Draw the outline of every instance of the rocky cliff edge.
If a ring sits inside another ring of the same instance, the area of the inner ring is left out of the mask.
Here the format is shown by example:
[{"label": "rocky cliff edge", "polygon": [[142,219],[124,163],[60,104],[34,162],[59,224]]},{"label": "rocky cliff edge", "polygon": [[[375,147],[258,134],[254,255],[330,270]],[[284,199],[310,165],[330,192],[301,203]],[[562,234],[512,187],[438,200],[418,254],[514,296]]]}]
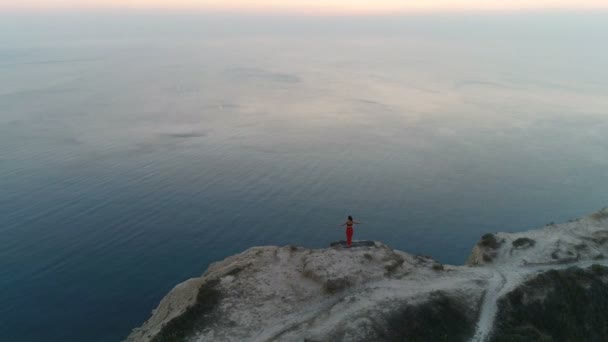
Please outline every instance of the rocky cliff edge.
[{"label": "rocky cliff edge", "polygon": [[[128,336],[127,341],[467,341],[561,340],[571,334],[572,340],[608,340],[608,298],[608,260],[608,210],[604,209],[587,217],[561,224],[551,224],[539,229],[520,233],[485,234],[474,248],[466,266],[442,265],[428,256],[417,256],[395,250],[380,242],[365,243],[353,248],[345,248],[340,244],[324,249],[308,249],[294,246],[278,247],[256,247],[211,265],[201,277],[188,280],[178,285],[163,299],[147,321]],[[551,316],[556,301],[570,307],[559,307],[574,316],[588,316],[588,325],[567,324],[568,317]],[[568,304],[563,301],[563,296],[577,299]]]}]

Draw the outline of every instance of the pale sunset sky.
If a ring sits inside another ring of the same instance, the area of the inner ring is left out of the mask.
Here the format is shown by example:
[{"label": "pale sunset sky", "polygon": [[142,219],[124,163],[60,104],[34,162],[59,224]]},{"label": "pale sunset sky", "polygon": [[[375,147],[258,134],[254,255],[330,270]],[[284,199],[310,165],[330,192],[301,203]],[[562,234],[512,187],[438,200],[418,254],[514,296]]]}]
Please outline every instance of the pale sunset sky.
[{"label": "pale sunset sky", "polygon": [[284,12],[322,14],[388,14],[418,12],[453,11],[509,11],[550,9],[557,10],[575,10],[608,9],[608,1],[604,0],[448,0],[92,0],[88,1],[76,0],[0,0],[0,10],[70,10],[93,9],[169,9],[180,10],[189,9],[207,11],[249,12]]}]

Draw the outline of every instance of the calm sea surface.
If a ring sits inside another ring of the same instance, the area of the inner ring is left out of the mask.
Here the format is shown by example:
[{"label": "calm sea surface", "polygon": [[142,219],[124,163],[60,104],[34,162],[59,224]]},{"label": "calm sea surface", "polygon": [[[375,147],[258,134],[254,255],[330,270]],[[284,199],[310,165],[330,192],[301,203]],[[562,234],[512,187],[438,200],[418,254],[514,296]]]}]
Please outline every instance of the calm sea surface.
[{"label": "calm sea surface", "polygon": [[364,224],[355,229],[355,238],[377,240],[407,252],[431,255],[445,263],[462,264],[479,236],[487,232],[525,230],[587,214],[608,204],[608,15],[570,16],[563,14],[482,18],[302,19],[107,15],[98,17],[74,14],[65,16],[4,16],[0,22],[0,341],[119,341],[144,321],[165,293],[182,280],[202,274],[210,263],[257,245],[299,245],[318,249],[344,236],[338,226],[349,213]]}]

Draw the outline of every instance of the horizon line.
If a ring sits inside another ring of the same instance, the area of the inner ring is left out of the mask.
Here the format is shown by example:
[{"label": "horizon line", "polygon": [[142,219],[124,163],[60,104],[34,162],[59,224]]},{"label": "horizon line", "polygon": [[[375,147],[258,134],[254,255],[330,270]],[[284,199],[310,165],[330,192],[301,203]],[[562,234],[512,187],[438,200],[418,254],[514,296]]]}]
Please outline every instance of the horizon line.
[{"label": "horizon line", "polygon": [[271,10],[251,9],[228,10],[224,9],[207,9],[199,7],[145,7],[108,6],[98,7],[68,8],[42,8],[38,9],[22,8],[0,9],[0,15],[7,14],[94,14],[174,14],[225,15],[259,17],[275,17],[280,16],[303,17],[395,17],[442,15],[486,15],[503,14],[507,15],[528,14],[608,14],[608,4],[604,7],[595,7],[575,8],[571,7],[531,8],[521,8],[501,9],[495,8],[473,9],[424,9],[393,11],[347,11],[297,10],[275,9]]}]

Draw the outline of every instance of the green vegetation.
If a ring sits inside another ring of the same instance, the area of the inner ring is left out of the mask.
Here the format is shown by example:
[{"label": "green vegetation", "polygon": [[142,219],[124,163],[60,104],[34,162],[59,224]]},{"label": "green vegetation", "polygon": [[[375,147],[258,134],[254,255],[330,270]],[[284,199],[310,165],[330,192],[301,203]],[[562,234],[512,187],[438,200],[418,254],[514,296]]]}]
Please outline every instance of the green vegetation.
[{"label": "green vegetation", "polygon": [[443,264],[439,263],[435,263],[432,265],[432,269],[436,271],[443,271],[444,269],[444,268]]},{"label": "green vegetation", "polygon": [[513,241],[512,243],[513,247],[520,248],[527,248],[532,247],[534,246],[536,242],[532,239],[525,237],[521,238],[519,238]]},{"label": "green vegetation", "polygon": [[325,292],[332,294],[343,290],[353,285],[351,283],[348,279],[344,278],[338,278],[336,279],[330,279],[325,282],[324,287]]},{"label": "green vegetation", "polygon": [[468,341],[473,333],[477,316],[466,304],[439,291],[432,293],[429,301],[418,305],[407,305],[393,313],[387,320],[388,324],[386,331],[379,332],[376,340],[422,342],[434,341],[439,342],[448,342]]},{"label": "green vegetation", "polygon": [[191,306],[181,315],[173,319],[164,325],[159,333],[152,340],[152,342],[173,342],[184,341],[188,338],[208,325],[211,313],[219,303],[221,299],[221,292],[215,288],[220,281],[216,279],[204,283],[199,289],[195,303]]},{"label": "green vegetation", "polygon": [[499,309],[494,334],[492,338],[492,342],[537,341],[608,341],[608,285],[604,279],[608,272],[608,268],[600,265],[594,265],[587,269],[574,268],[558,271],[554,270],[546,272],[527,282],[504,297],[499,302]]},{"label": "green vegetation", "polygon": [[493,249],[497,249],[500,245],[501,243],[497,241],[497,240],[494,234],[489,234],[482,235],[480,242],[478,243],[479,245]]},{"label": "green vegetation", "polygon": [[608,275],[608,268],[604,266],[597,264],[593,264],[590,268],[591,271],[597,276],[603,276]]}]

